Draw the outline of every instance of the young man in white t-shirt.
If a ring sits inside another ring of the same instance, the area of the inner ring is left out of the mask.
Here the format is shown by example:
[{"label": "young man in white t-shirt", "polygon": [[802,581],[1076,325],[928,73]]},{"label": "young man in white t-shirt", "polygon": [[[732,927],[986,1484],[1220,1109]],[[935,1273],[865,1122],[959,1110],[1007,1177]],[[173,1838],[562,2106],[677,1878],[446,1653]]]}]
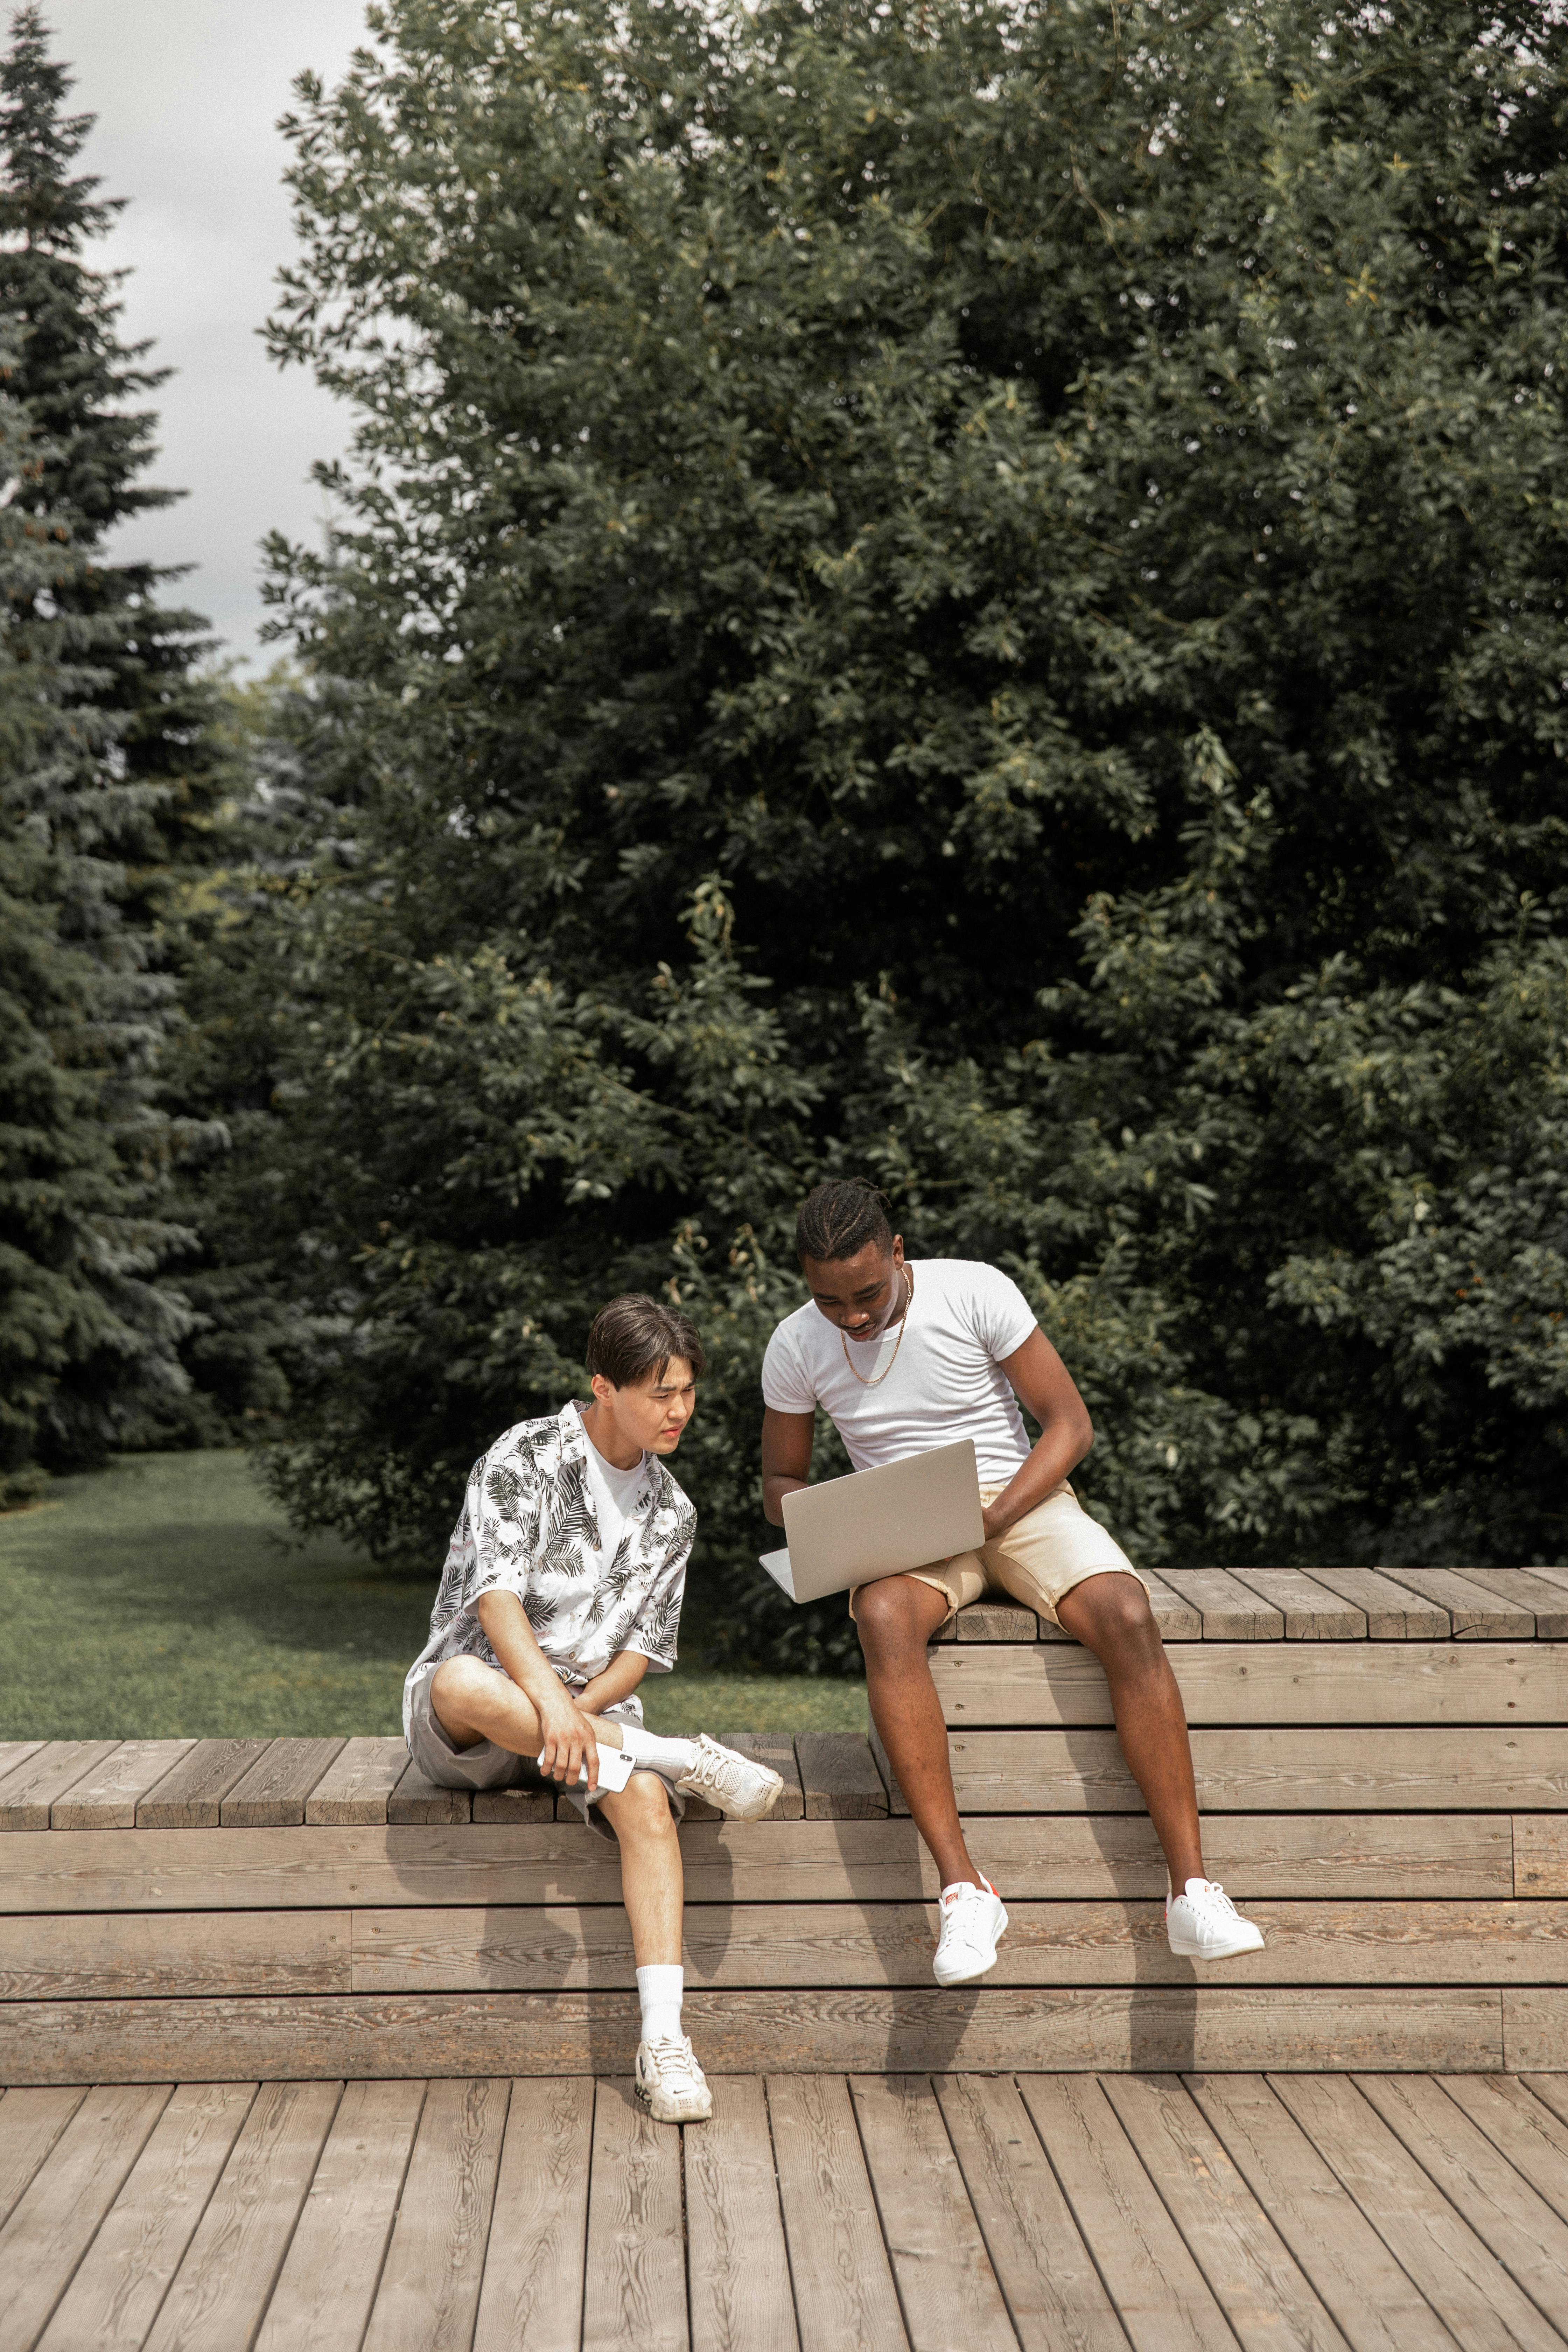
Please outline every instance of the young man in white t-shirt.
[{"label": "young man in white t-shirt", "polygon": [[[858,1587],[849,1597],[866,1661],[870,1712],[913,1818],[942,1875],[942,1927],[934,1973],[944,1986],[972,1981],[992,1968],[1007,1916],[996,1893],[970,1860],[957,1811],[942,1712],[929,1669],[926,1646],[956,1610],[1001,1590],[1058,1625],[1098,1655],[1107,1674],[1120,1741],[1163,1843],[1171,1878],[1166,1923],[1173,1952],[1215,1959],[1261,1948],[1263,1937],[1205,1874],[1185,1712],[1141,1578],[1106,1529],[1080,1508],[1067,1478],[1093,1444],[1093,1429],[1079,1391],[1015,1283],[984,1263],[940,1259],[907,1262],[879,1192],[858,1179],[817,1186],[799,1211],[796,1245],[812,1299],[776,1327],[763,1360],[763,1498],[769,1521],[783,1525],[783,1496],[808,1482],[816,1407],[826,1410],[858,1472],[968,1437],[975,1444],[986,1539],[981,1549]],[[1032,1449],[1017,1407],[1020,1399],[1042,1430]]]},{"label": "young man in white t-shirt", "polygon": [[616,1839],[642,2014],[634,2086],[656,2120],[688,2124],[711,2115],[711,2095],[682,2025],[682,1867],[677,1831],[687,1794],[704,1798],[730,1818],[761,1819],[774,1808],[784,1785],[778,1773],[710,1739],[659,1738],[645,1729],[637,1688],[646,1675],[671,1670],[696,1512],[667,1467],[693,1410],[703,1352],[690,1319],[667,1305],[635,1293],[613,1300],[595,1318],[584,1355],[594,1397],[505,1431],[474,1465],[440,1582],[427,1642],[405,1681],[404,1729],[415,1767],[437,1784],[483,1790],[556,1783],[584,1821]]}]

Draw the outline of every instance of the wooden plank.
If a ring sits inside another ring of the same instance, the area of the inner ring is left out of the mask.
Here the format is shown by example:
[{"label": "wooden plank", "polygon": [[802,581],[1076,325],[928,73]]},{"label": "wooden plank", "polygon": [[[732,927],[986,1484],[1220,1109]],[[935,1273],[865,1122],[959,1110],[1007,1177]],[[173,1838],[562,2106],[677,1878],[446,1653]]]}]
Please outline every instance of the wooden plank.
[{"label": "wooden plank", "polygon": [[[804,1795],[792,1736],[784,1732],[722,1732],[715,1735],[721,1743],[780,1773],[785,1784],[771,1820],[779,1822],[804,1818],[805,1809]],[[721,1819],[718,1809],[702,1800],[688,1799],[687,1819],[694,1822]]]},{"label": "wooden plank", "polygon": [[295,2081],[262,2083],[147,2340],[146,2352],[227,2352],[251,2344],[283,2261],[338,2104],[339,2083]]},{"label": "wooden plank", "polygon": [[1357,2088],[1475,2234],[1508,2271],[1514,2282],[1559,2330],[1568,2331],[1568,2227],[1477,2126],[1460,2113],[1431,2077],[1356,2077]]},{"label": "wooden plank", "polygon": [[[572,1823],[516,1830],[415,1826],[303,1832],[52,1832],[47,1839],[0,1841],[0,1914],[325,1908],[562,1901],[616,1905],[622,1893],[614,1844]],[[1213,1874],[1237,1897],[1510,1896],[1515,1889],[1515,1815],[1216,1814],[1205,1824],[1205,1850]],[[731,1898],[790,1902],[933,1898],[938,1876],[908,1817],[888,1821],[698,1825],[681,1835],[688,1896],[694,1902]],[[978,1860],[1008,1896],[1163,1895],[1168,1881],[1157,1841],[1145,1817],[998,1816],[969,1829]],[[1521,1893],[1568,1893],[1568,1880],[1522,1885]],[[1552,1852],[1536,1838],[1533,1866],[1544,1871]]]},{"label": "wooden plank", "polygon": [[407,1769],[409,1753],[401,1737],[351,1738],[306,1801],[304,1818],[308,1825],[348,1827],[383,1823],[387,1819],[387,1800]]},{"label": "wooden plank", "polygon": [[55,1830],[100,1831],[134,1828],[137,1803],[195,1744],[192,1739],[127,1741],[116,1748],[100,1768],[75,1783],[66,1795],[55,1800],[50,1808],[50,1826]]},{"label": "wooden plank", "polygon": [[[1033,1611],[1010,1601],[986,1600],[960,1610],[933,1638],[937,1643],[987,1643],[1025,1641],[1029,1643],[1039,1637],[1039,1621]],[[1048,1633],[1065,1640],[1060,1629],[1050,1624]]]},{"label": "wooden plank", "polygon": [[587,2231],[586,2282],[583,2315],[583,2352],[611,2352],[611,2347],[636,2347],[637,2352],[688,2352],[689,2337],[681,2201],[680,2136],[674,2128],[653,2123],[635,2099],[629,2081],[602,2081],[596,2085]]},{"label": "wooden plank", "polygon": [[1365,1613],[1369,1638],[1374,1640],[1447,1639],[1451,1626],[1447,1610],[1412,1595],[1408,1590],[1375,1570],[1363,1567],[1331,1568],[1314,1566],[1310,1571],[1315,1580]]},{"label": "wooden plank", "polygon": [[346,1743],[342,1738],[275,1739],[220,1803],[220,1823],[225,1827],[280,1827],[303,1824],[306,1801]]},{"label": "wooden plank", "polygon": [[1554,1581],[1532,1571],[1521,1569],[1468,1570],[1469,1580],[1502,1600],[1533,1614],[1537,1636],[1543,1639],[1562,1639],[1568,1635],[1568,1592]]},{"label": "wooden plank", "polygon": [[[934,1987],[690,1990],[686,1999],[686,2025],[710,2074],[809,2070],[920,2072],[1027,2066],[1047,2047],[1061,2069],[1155,2070],[1209,2066],[1487,2071],[1503,2063],[1503,2004],[1559,1997],[1543,1991],[1464,1987],[1234,1987],[1218,1981],[1191,1986],[971,1989],[958,2003]],[[623,1991],[576,1991],[14,2003],[6,2011],[5,2067],[14,2081],[31,2083],[168,2079],[402,2079],[486,2074],[517,2075],[630,2069],[637,2045],[637,2013]]]},{"label": "wooden plank", "polygon": [[[1568,1748],[1554,1727],[1364,1727],[1351,1742],[1338,1729],[1195,1729],[1190,1738],[1200,1807],[1204,1811],[1319,1810],[1503,1811],[1568,1808]],[[1058,1811],[1088,1813],[1142,1810],[1142,1800],[1111,1730],[970,1730],[949,1735],[953,1781],[961,1814]]]},{"label": "wooden plank", "polygon": [[795,1745],[804,1800],[805,1819],[877,1819],[888,1815],[888,1795],[865,1734],[797,1733]]},{"label": "wooden plank", "polygon": [[177,2086],[86,2253],[40,2342],[39,2352],[141,2352],[258,2092],[255,2083]]},{"label": "wooden plank", "polygon": [[594,2083],[584,2075],[541,2081],[520,2080],[512,2084],[474,2344],[474,2352],[579,2352],[594,2097]]},{"label": "wooden plank", "polygon": [[136,1806],[137,1829],[171,1831],[216,1830],[219,1827],[221,1800],[245,1775],[269,1743],[258,1739],[200,1740]]},{"label": "wooden plank", "polygon": [[1568,2125],[1516,2076],[1500,2074],[1441,2077],[1442,2090],[1563,2221],[1568,2221]]},{"label": "wooden plank", "polygon": [[1271,2080],[1271,2086],[1403,2267],[1468,2352],[1562,2352],[1556,2333],[1479,2242],[1351,2082],[1339,2075],[1294,2074]]},{"label": "wooden plank", "polygon": [[1529,1641],[1536,1634],[1534,1612],[1506,1601],[1461,1572],[1447,1569],[1406,1569],[1384,1568],[1380,1572],[1426,1600],[1448,1611],[1454,1640],[1482,1640]]},{"label": "wooden plank", "polygon": [[533,1825],[561,1818],[575,1820],[577,1815],[561,1806],[556,1794],[546,1789],[522,1787],[472,1792],[472,1820],[484,1824]]},{"label": "wooden plank", "polygon": [[1568,2124],[1568,2083],[1563,2082],[1555,2072],[1538,2074],[1531,2072],[1520,2076],[1523,2084],[1532,2096],[1543,2104],[1554,2116]]},{"label": "wooden plank", "polygon": [[1365,1640],[1368,1632],[1365,1613],[1299,1568],[1244,1568],[1234,1571],[1237,1580],[1282,1614],[1287,1641],[1325,1641]]},{"label": "wooden plank", "polygon": [[[342,1990],[374,1993],[634,1988],[635,1968],[629,1928],[620,1906],[515,1906],[305,1915],[322,1923],[315,1942],[289,1943],[289,1913],[248,1915],[246,1941],[226,1942],[214,1931],[239,1925],[196,1913],[163,1922],[107,1917],[84,1951],[75,1942],[85,1923],[42,1919],[0,1924],[0,1989],[11,1998],[82,1998],[229,1990]],[[1568,1984],[1568,1901],[1269,1901],[1246,1905],[1267,1938],[1264,1951],[1223,1963],[1226,1983]],[[938,1928],[931,1903],[833,1905],[687,1905],[683,1923],[688,1987],[928,1985]],[[1162,1900],[1025,1900],[1008,1895],[1010,1926],[989,1984],[1117,1984],[1213,1982],[1169,1950]],[[154,1935],[167,1933],[140,1978],[115,1935],[121,1926]],[[346,1982],[334,1970],[343,1930],[352,1935],[352,1968]],[[268,1952],[276,1921],[277,1984],[268,1981]]]},{"label": "wooden plank", "polygon": [[52,1802],[100,1767],[121,1744],[117,1741],[47,1741],[0,1781],[0,1832],[36,1832],[48,1830]]},{"label": "wooden plank", "polygon": [[0,2231],[0,2278],[6,2280],[6,2296],[0,2307],[0,2352],[26,2352],[35,2344],[154,2127],[172,2093],[167,2083],[148,2086],[93,2089],[83,2098]]},{"label": "wooden plank", "polygon": [[942,2115],[992,2264],[1025,2352],[1057,2352],[1065,2346],[1076,2352],[1125,2352],[1126,2336],[1028,2117],[1015,2083],[998,2076],[945,2074],[934,2082]]},{"label": "wooden plank", "polygon": [[971,2352],[1017,2352],[1016,2339],[930,2083],[922,2076],[857,2076],[849,2087],[912,2352],[948,2352],[957,2345]]},{"label": "wooden plank", "polygon": [[1091,2079],[1061,2074],[1021,2075],[1019,2088],[1080,2231],[1138,2352],[1234,2352],[1235,2339],[1216,2302],[1122,2130],[1100,2086]]},{"label": "wooden plank", "polygon": [[195,1994],[326,1993],[351,1990],[350,1915],[344,1912],[287,1911],[160,1916],[133,1914],[15,1916],[0,1920],[0,2000],[186,1997]]},{"label": "wooden plank", "polygon": [[[277,1913],[30,1916],[0,1921],[0,1996],[10,2001],[331,1994],[375,1995],[634,1989],[636,1960],[621,1906],[565,1905]],[[1264,1951],[1224,1963],[1225,1984],[1568,1984],[1568,1901],[1273,1902],[1263,1898],[1246,1906],[1268,1938]],[[689,1989],[929,1985],[937,1931],[931,1903],[831,1905],[688,1905],[685,1915],[685,1961]],[[1010,1924],[991,1986],[1183,1984],[1215,1980],[1169,1951],[1161,1901],[1037,1901],[1010,1897]]]},{"label": "wooden plank", "polygon": [[426,2085],[417,2082],[348,2084],[316,2168],[254,2352],[338,2352],[340,2347],[358,2347],[363,2338],[421,2115]]},{"label": "wooden plank", "polygon": [[1545,1896],[1568,1894],[1568,1821],[1558,1815],[1515,1814],[1512,1821],[1515,1891],[1521,1896]]},{"label": "wooden plank", "polygon": [[468,2352],[475,2326],[510,2091],[508,2082],[470,2078],[432,2083],[427,2092],[364,2342],[366,2352]]},{"label": "wooden plank", "polygon": [[832,2073],[769,2077],[766,2091],[803,2352],[908,2352],[906,2336],[847,2084]]},{"label": "wooden plank", "polygon": [[1184,2086],[1355,2352],[1453,2352],[1453,2339],[1303,2131],[1287,2113],[1267,2083],[1255,2075],[1240,2073],[1188,2078]]},{"label": "wooden plank", "polygon": [[75,2113],[86,2093],[81,2086],[12,2090],[0,2098],[0,2224],[4,2223]]},{"label": "wooden plank", "polygon": [[691,2352],[798,2352],[798,2338],[763,2085],[759,2076],[732,2076],[715,2081],[713,2117],[683,2136]]},{"label": "wooden plank", "polygon": [[1563,2071],[1568,2068],[1568,1988],[1541,1987],[1505,1988],[1502,1995],[1503,2063],[1510,2072]]},{"label": "wooden plank", "polygon": [[447,1788],[427,1780],[411,1762],[387,1800],[388,1824],[453,1824],[469,1822],[472,1791],[466,1788]]},{"label": "wooden plank", "polygon": [[[1171,1660],[1190,1726],[1241,1728],[1254,1725],[1485,1724],[1568,1723],[1568,1644],[1532,1642],[1519,1644],[1408,1642],[1395,1646],[1293,1641],[1276,1644],[1202,1643],[1173,1648]],[[1100,1661],[1076,1646],[1068,1651],[1020,1646],[989,1652],[955,1650],[932,1656],[931,1675],[950,1723],[956,1727],[1108,1725],[1113,1720],[1108,1686]]]},{"label": "wooden plank", "polygon": [[1200,1613],[1203,1639],[1238,1642],[1283,1640],[1285,1633],[1284,1612],[1265,1601],[1227,1571],[1215,1568],[1164,1571],[1165,1580],[1176,1593]]},{"label": "wooden plank", "polygon": [[0,1784],[23,1763],[35,1755],[44,1744],[41,1740],[0,1740]]},{"label": "wooden plank", "polygon": [[1163,1639],[1166,1643],[1198,1641],[1203,1637],[1202,1612],[1163,1578],[1145,1569],[1142,1573],[1149,1591],[1151,1609]]},{"label": "wooden plank", "polygon": [[1104,2077],[1101,2087],[1209,2286],[1246,2352],[1270,2352],[1275,2346],[1296,2346],[1302,2352],[1345,2352],[1345,2340],[1267,2214],[1180,2083],[1170,2076]]}]

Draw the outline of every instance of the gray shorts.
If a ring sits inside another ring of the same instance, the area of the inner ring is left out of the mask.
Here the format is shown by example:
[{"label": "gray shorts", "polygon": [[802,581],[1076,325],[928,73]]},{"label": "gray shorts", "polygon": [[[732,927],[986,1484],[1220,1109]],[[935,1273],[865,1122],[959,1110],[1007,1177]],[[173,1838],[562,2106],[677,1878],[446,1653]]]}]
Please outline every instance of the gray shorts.
[{"label": "gray shorts", "polygon": [[[520,1788],[563,1796],[588,1826],[613,1838],[611,1824],[597,1813],[598,1790],[591,1799],[581,1782],[570,1790],[541,1771],[533,1758],[518,1755],[487,1739],[458,1749],[431,1706],[430,1684],[438,1662],[434,1662],[410,1684],[407,1743],[414,1768],[437,1785],[487,1790]],[[635,1696],[599,1711],[604,1719],[635,1727],[643,1725],[641,1703]],[[677,1824],[684,1819],[687,1799],[659,1773]]]}]

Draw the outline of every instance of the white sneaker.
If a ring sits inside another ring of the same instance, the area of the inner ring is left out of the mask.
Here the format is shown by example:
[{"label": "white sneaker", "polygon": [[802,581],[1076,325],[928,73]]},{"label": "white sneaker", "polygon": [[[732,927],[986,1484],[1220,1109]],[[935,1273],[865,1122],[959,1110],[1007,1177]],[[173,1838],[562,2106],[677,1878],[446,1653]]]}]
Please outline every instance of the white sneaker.
[{"label": "white sneaker", "polygon": [[1166,1919],[1169,1947],[1173,1954],[1194,1958],[1223,1959],[1264,1948],[1264,1937],[1256,1925],[1240,1916],[1219,1884],[1195,1877],[1188,1879],[1182,1895],[1166,1897]]},{"label": "white sneaker", "polygon": [[932,1969],[939,1985],[951,1988],[974,1980],[988,1972],[995,1964],[997,1943],[1008,1926],[1008,1915],[994,1890],[986,1882],[978,1886],[962,1882],[942,1890],[940,1939]]},{"label": "white sneaker", "polygon": [[687,2035],[640,2042],[636,2059],[635,2092],[657,2122],[679,2124],[708,2120],[712,2115],[712,2095]]},{"label": "white sneaker", "polygon": [[760,1821],[773,1811],[785,1785],[780,1774],[701,1734],[696,1743],[698,1752],[695,1763],[675,1784],[680,1792],[702,1798],[729,1818],[743,1821]]}]

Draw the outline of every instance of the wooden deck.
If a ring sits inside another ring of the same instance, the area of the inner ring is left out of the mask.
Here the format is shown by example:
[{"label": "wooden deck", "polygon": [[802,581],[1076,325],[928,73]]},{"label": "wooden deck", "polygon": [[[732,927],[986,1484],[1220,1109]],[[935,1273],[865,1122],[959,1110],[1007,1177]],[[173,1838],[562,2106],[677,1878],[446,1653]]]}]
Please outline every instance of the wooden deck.
[{"label": "wooden deck", "polygon": [[1568,2080],[1498,2075],[816,2075],[722,2078],[713,2121],[680,2132],[647,2122],[620,2078],[231,2083],[10,2090],[0,2101],[0,2352],[1343,2352],[1542,2351],[1568,2341]]}]

